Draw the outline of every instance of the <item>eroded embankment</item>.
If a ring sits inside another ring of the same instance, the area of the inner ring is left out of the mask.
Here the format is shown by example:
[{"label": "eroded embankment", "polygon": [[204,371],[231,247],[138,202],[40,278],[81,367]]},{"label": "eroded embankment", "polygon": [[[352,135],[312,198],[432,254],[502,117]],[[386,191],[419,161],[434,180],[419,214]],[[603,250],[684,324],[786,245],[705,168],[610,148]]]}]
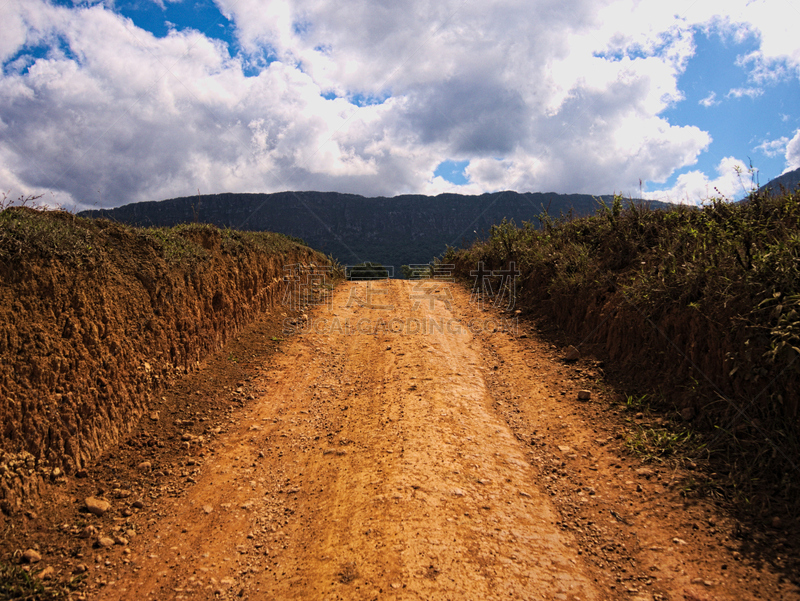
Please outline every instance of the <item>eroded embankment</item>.
[{"label": "eroded embankment", "polygon": [[225,231],[206,225],[180,226],[171,230],[142,230],[104,221],[81,219],[67,213],[9,209],[0,214],[0,509],[9,514],[20,508],[25,498],[36,498],[44,480],[79,470],[126,434],[147,409],[149,401],[177,377],[195,368],[200,360],[260,314],[280,303],[286,287],[284,266],[299,265],[299,269],[328,264],[327,257],[278,234]]}]

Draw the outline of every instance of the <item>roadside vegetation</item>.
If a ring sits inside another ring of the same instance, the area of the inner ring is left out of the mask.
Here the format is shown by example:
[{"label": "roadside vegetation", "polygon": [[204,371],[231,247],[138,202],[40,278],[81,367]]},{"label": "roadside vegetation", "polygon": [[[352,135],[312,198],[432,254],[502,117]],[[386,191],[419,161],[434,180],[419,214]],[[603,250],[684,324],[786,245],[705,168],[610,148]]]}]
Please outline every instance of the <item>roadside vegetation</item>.
[{"label": "roadside vegetation", "polygon": [[[483,272],[507,269],[512,262],[520,272],[516,283],[517,307],[551,317],[579,346],[601,345],[613,366],[636,383],[637,394],[619,402],[629,411],[668,415],[664,428],[635,428],[628,437],[629,448],[658,462],[679,456],[689,462],[702,461],[710,467],[706,490],[727,497],[751,512],[797,509],[800,505],[800,325],[800,190],[772,196],[753,194],[740,204],[712,198],[701,208],[677,206],[670,210],[655,210],[616,197],[610,205],[599,201],[596,216],[576,219],[541,215],[537,224],[504,222],[492,227],[489,237],[465,249],[448,249],[441,261],[456,265],[456,275],[470,281],[482,263]],[[504,283],[495,277],[495,287]]]},{"label": "roadside vegetation", "polygon": [[272,253],[285,251],[305,245],[302,240],[276,233],[241,231],[204,224],[183,224],[168,228],[141,228],[103,219],[92,219],[80,217],[65,211],[55,211],[27,206],[11,206],[0,210],[0,260],[7,264],[33,257],[63,260],[79,265],[94,261],[101,253],[100,245],[113,247],[114,239],[131,233],[140,243],[149,245],[169,263],[192,262],[207,258],[210,249],[218,247],[226,255],[254,252]]}]

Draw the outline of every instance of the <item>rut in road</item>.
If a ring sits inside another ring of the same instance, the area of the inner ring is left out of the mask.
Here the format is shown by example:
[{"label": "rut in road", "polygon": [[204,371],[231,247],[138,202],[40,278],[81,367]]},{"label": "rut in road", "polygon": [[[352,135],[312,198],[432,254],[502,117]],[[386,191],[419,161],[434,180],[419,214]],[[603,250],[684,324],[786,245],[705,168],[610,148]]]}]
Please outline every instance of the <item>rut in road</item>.
[{"label": "rut in road", "polygon": [[[520,442],[494,410],[486,385],[480,344],[468,327],[464,306],[469,296],[455,287],[423,295],[413,281],[347,283],[337,289],[330,307],[314,309],[304,332],[287,340],[284,352],[265,373],[269,391],[233,429],[205,464],[202,475],[185,497],[164,506],[163,516],[139,546],[145,551],[132,559],[134,568],[102,591],[102,599],[207,598],[222,594],[257,599],[598,599],[597,582],[569,535],[556,527],[557,519]],[[496,321],[471,327],[496,327]]]}]

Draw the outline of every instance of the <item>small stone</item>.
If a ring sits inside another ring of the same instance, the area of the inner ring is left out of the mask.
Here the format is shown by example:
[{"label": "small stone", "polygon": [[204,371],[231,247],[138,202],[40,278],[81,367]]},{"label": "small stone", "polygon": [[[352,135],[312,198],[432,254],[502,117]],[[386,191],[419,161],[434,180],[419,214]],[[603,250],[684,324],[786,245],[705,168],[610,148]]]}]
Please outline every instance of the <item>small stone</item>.
[{"label": "small stone", "polygon": [[688,544],[685,540],[675,537],[677,538],[673,538],[672,541],[674,544],[681,545],[686,545]]},{"label": "small stone", "polygon": [[88,471],[84,469],[79,470],[75,472],[75,477],[80,479],[88,477]]},{"label": "small stone", "polygon": [[102,499],[98,499],[94,497],[89,497],[85,499],[85,505],[88,511],[93,514],[98,516],[102,516],[109,510],[111,506],[109,502]]},{"label": "small stone", "polygon": [[121,536],[118,535],[113,537],[113,539],[114,543],[118,545],[125,546],[129,544],[129,541],[125,538]]},{"label": "small stone", "polygon": [[144,505],[143,501],[139,500],[136,500],[130,505],[134,508],[138,509],[142,509],[144,506]]},{"label": "small stone", "polygon": [[86,539],[94,537],[97,533],[97,529],[94,525],[89,525],[84,527],[79,536]]},{"label": "small stone", "polygon": [[680,411],[681,418],[685,421],[690,421],[695,415],[695,411],[693,407],[686,407]]},{"label": "small stone", "polygon": [[58,467],[56,467],[52,470],[51,475],[51,479],[56,479],[62,476],[63,474],[62,470]]},{"label": "small stone", "polygon": [[204,505],[202,508],[205,513],[208,514],[209,514],[213,512],[213,507],[210,505]]},{"label": "small stone", "polygon": [[564,359],[571,362],[576,361],[580,358],[580,353],[578,349],[574,346],[569,346],[566,352]]},{"label": "small stone", "polygon": [[637,475],[650,479],[649,478],[655,475],[655,473],[652,469],[648,468],[639,468],[636,471]]},{"label": "small stone", "polygon": [[578,400],[584,400],[582,401],[590,400],[591,396],[591,391],[587,390],[580,390],[578,393]]},{"label": "small stone", "polygon": [[114,539],[106,536],[100,536],[96,542],[96,546],[100,548],[109,548],[115,545]]},{"label": "small stone", "polygon": [[155,411],[157,412],[151,412],[149,416],[151,421],[159,421],[160,417],[159,412]]},{"label": "small stone", "polygon": [[773,528],[777,529],[781,527],[782,522],[780,517],[776,516],[772,518],[771,524]]},{"label": "small stone", "polygon": [[457,489],[453,489],[452,494],[457,497],[461,497],[465,496],[465,492],[463,490],[456,488]]},{"label": "small stone", "polygon": [[88,571],[88,566],[85,564],[81,563],[81,564],[76,565],[73,571],[73,573],[80,574],[80,573],[84,573]]},{"label": "small stone", "polygon": [[559,452],[560,451],[564,453],[568,453],[572,451],[571,447],[568,446],[558,445]]},{"label": "small stone", "polygon": [[25,563],[32,564],[39,562],[41,559],[40,553],[33,549],[28,549],[23,553],[22,558]]},{"label": "small stone", "polygon": [[138,464],[137,469],[140,471],[150,471],[152,468],[152,463],[149,461],[145,461]]},{"label": "small stone", "polygon": [[55,569],[51,566],[46,567],[38,573],[38,577],[42,580],[48,580],[52,579],[55,575]]}]

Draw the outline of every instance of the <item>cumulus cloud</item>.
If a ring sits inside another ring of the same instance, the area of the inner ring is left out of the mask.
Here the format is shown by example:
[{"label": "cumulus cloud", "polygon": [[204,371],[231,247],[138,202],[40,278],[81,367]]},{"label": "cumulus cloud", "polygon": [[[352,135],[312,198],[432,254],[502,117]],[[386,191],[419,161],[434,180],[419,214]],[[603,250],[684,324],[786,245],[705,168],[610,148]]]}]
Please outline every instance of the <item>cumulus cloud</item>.
[{"label": "cumulus cloud", "polygon": [[760,151],[768,157],[774,157],[785,152],[789,139],[790,138],[784,136],[774,140],[766,140],[754,148]]},{"label": "cumulus cloud", "polygon": [[800,129],[798,129],[793,137],[786,145],[786,168],[783,173],[799,168],[800,168]]},{"label": "cumulus cloud", "polygon": [[753,186],[747,165],[734,157],[726,157],[717,165],[716,169],[718,176],[712,179],[702,172],[695,170],[679,175],[674,186],[669,189],[644,193],[646,199],[685,204],[698,205],[712,198],[721,198],[729,200],[734,200],[747,194]]},{"label": "cumulus cloud", "polygon": [[[388,4],[357,0],[344,5],[321,0],[216,0],[221,11],[232,20],[239,50],[232,56],[227,45],[193,30],[174,30],[160,39],[104,5],[60,7],[41,0],[10,0],[0,7],[5,32],[0,44],[3,71],[0,81],[0,188],[43,192],[86,208],[203,192],[320,189],[378,195],[449,190],[473,193],[503,189],[601,193],[638,190],[638,181],[665,182],[676,170],[694,164],[711,143],[711,135],[697,127],[672,125],[661,113],[684,99],[677,82],[694,50],[692,31],[698,25],[736,32],[759,30],[763,40],[759,52],[747,59],[754,72],[780,60],[789,72],[800,60],[793,43],[770,41],[791,23],[767,23],[757,10],[774,11],[763,0],[660,3],[654,0],[508,0],[483,2],[400,0]],[[468,183],[457,187],[432,174],[444,159],[466,160]],[[694,172],[683,177],[679,193],[701,189],[707,182]]]}]

